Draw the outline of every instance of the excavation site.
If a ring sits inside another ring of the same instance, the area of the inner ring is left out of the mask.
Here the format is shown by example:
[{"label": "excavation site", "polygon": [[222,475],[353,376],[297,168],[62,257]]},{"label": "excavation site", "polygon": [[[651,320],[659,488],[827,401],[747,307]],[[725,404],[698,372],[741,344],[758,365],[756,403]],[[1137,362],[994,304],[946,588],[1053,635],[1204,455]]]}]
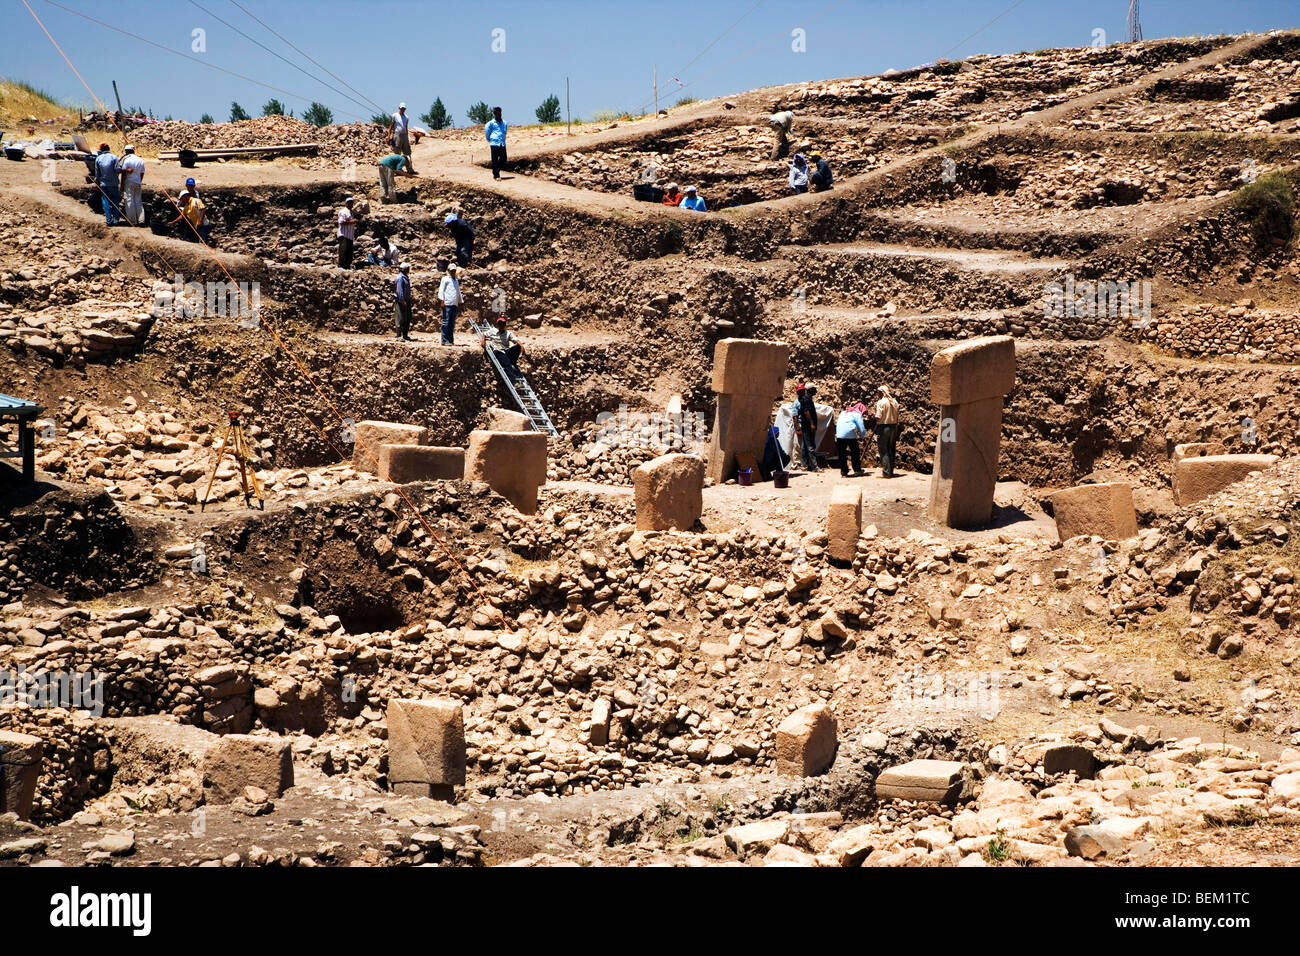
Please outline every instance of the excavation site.
[{"label": "excavation site", "polygon": [[[1293,620],[1300,559],[1300,262],[1295,231],[1300,169],[1300,32],[1273,31],[976,55],[888,73],[769,86],[593,124],[513,127],[499,171],[480,123],[431,131],[396,149],[382,126],[262,117],[203,125],[173,119],[126,130],[73,117],[35,130],[8,118],[0,192],[0,663],[0,867],[1056,867],[1287,866],[1300,860],[1300,638]],[[109,159],[143,158],[144,186],[128,196],[100,177]]]}]

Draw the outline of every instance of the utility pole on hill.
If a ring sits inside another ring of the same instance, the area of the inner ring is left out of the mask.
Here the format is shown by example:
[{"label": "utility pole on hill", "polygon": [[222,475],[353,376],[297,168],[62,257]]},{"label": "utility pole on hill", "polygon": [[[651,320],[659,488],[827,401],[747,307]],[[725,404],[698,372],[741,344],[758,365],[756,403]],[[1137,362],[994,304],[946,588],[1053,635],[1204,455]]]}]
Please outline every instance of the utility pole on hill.
[{"label": "utility pole on hill", "polygon": [[1130,0],[1127,25],[1127,38],[1128,42],[1138,42],[1142,40],[1142,30],[1140,22],[1139,5],[1139,0]]},{"label": "utility pole on hill", "polygon": [[655,114],[658,115],[659,110],[658,103],[657,80],[657,64],[655,64],[653,68],[652,77],[652,82],[654,97],[654,102]]},{"label": "utility pole on hill", "polygon": [[571,136],[571,123],[570,100],[570,84],[569,77],[566,76],[566,122],[567,120],[566,136]]}]

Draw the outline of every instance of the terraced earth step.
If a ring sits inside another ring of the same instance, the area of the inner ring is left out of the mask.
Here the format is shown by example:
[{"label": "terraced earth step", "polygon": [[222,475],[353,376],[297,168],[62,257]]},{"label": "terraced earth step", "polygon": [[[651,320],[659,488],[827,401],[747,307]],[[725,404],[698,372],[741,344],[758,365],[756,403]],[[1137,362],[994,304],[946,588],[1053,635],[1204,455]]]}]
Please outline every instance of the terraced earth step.
[{"label": "terraced earth step", "polygon": [[925,260],[952,265],[963,270],[1008,273],[1050,272],[1067,272],[1074,264],[1064,259],[1036,258],[1000,249],[974,249],[943,247],[923,247],[899,244],[854,242],[841,244],[824,244],[805,246],[782,246],[781,251],[788,256],[810,253],[825,255]]}]

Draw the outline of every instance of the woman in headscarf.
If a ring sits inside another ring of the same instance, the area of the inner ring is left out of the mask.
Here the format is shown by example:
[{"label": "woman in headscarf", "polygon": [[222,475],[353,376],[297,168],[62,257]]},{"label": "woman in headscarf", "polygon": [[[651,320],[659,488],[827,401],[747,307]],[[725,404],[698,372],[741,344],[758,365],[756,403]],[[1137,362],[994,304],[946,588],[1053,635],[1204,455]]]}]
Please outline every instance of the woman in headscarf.
[{"label": "woman in headscarf", "polygon": [[806,193],[808,189],[808,168],[806,158],[801,153],[795,153],[789,173],[789,185],[796,194]]}]

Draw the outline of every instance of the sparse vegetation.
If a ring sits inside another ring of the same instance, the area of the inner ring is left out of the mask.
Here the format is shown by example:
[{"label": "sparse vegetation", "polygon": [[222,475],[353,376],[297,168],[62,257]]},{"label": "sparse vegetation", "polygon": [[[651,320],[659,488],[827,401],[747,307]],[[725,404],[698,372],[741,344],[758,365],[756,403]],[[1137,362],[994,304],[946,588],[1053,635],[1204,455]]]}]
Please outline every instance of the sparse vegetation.
[{"label": "sparse vegetation", "polygon": [[1289,243],[1294,233],[1295,219],[1295,191],[1289,178],[1280,171],[1273,171],[1238,189],[1233,200],[1235,208],[1247,218],[1257,247]]}]

